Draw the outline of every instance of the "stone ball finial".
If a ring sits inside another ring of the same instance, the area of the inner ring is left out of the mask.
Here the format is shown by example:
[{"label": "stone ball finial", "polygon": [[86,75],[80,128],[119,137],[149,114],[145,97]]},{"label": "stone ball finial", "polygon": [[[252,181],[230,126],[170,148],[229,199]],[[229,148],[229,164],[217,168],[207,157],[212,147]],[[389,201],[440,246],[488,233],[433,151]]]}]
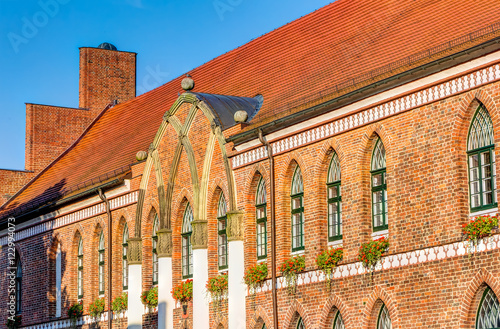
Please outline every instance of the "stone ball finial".
[{"label": "stone ball finial", "polygon": [[146,159],[148,155],[147,152],[143,151],[138,151],[136,155],[137,162],[138,161],[142,161]]},{"label": "stone ball finial", "polygon": [[248,115],[246,111],[240,110],[234,114],[234,121],[237,123],[243,123],[247,121],[248,117]]},{"label": "stone ball finial", "polygon": [[192,80],[191,76],[187,75],[182,81],[181,84],[181,86],[184,90],[188,91],[193,89],[195,84],[193,78]]}]

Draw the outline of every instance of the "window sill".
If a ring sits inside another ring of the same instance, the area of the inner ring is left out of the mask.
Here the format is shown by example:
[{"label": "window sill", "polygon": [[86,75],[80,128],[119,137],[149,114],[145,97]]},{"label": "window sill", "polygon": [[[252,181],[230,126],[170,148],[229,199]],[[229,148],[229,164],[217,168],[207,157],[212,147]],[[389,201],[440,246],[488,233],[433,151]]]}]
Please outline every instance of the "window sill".
[{"label": "window sill", "polygon": [[469,214],[469,216],[470,218],[483,215],[496,215],[498,211],[498,208],[490,208],[492,209],[488,209],[474,212]]},{"label": "window sill", "polygon": [[382,237],[388,238],[389,234],[389,230],[387,229],[383,230],[382,230],[374,232],[371,234],[372,238],[372,240],[376,240]]},{"label": "window sill", "polygon": [[268,262],[267,261],[267,258],[265,258],[257,260],[257,264],[264,263]]},{"label": "window sill", "polygon": [[339,239],[341,240],[332,241],[328,242],[328,247],[336,247],[334,248],[342,247],[343,245],[343,239]]},{"label": "window sill", "polygon": [[301,249],[303,250],[299,250],[291,252],[291,255],[294,256],[305,255],[305,249]]}]

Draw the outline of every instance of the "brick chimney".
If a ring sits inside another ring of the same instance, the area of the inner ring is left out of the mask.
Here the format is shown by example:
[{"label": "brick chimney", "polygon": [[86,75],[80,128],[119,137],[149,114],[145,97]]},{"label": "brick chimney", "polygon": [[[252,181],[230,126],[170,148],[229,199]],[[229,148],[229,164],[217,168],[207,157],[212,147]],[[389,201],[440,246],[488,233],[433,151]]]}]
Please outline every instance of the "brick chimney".
[{"label": "brick chimney", "polygon": [[98,48],[84,47],[80,48],[80,70],[79,93],[79,106],[90,110],[94,117],[110,103],[116,100],[119,104],[136,97],[136,53],[130,52],[118,51],[115,46],[108,43],[103,43]]}]

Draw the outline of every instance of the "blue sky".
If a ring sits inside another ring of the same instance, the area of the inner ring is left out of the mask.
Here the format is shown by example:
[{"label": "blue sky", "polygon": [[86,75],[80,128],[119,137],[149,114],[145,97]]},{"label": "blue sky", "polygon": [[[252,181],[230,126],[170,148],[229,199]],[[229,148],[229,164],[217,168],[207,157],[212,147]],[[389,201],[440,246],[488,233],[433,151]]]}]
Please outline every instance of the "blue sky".
[{"label": "blue sky", "polygon": [[[154,88],[208,61],[257,37],[324,6],[334,0],[194,0],[188,1],[148,0],[0,0],[0,168],[15,169],[24,169],[25,122],[25,102],[72,107],[78,107],[78,84],[79,48],[85,46],[95,47],[104,42],[110,42],[120,50],[137,52],[137,88],[139,94]],[[156,80],[146,79],[150,71],[161,72]]]}]

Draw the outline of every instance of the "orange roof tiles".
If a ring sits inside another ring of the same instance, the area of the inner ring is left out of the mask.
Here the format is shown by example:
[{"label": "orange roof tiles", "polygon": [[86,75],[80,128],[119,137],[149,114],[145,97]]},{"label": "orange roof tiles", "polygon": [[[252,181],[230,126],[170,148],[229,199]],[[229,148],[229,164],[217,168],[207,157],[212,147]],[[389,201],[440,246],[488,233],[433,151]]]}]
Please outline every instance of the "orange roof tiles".
[{"label": "orange roof tiles", "polygon": [[[496,0],[339,0],[216,58],[190,71],[196,85],[195,92],[252,97],[261,93],[264,97],[263,107],[252,122],[253,126],[260,124],[287,109],[287,104],[298,103],[302,100],[354,77],[487,26],[497,21],[500,16],[500,1]],[[64,191],[77,184],[134,162],[136,151],[146,150],[153,139],[164,114],[176,99],[182,76],[162,86],[132,100],[109,109],[102,115],[74,147],[40,175],[12,200],[3,207],[4,211],[37,200],[43,201],[55,195],[51,189]]]}]

